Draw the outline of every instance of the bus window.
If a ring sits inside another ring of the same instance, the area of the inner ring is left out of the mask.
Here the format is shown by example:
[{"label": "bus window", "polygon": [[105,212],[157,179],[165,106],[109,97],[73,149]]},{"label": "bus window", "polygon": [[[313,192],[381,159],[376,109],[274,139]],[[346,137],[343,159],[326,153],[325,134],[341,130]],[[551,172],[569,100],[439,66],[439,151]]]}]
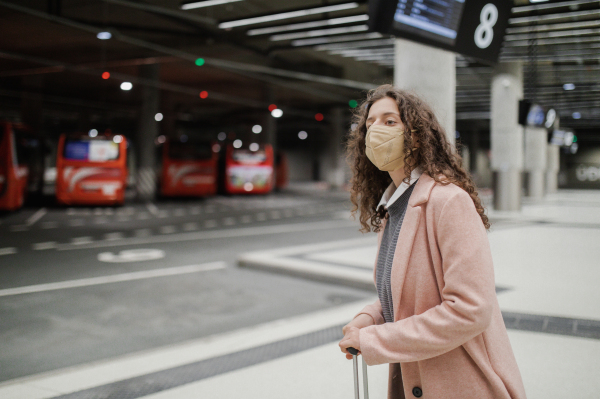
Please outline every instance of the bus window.
[{"label": "bus window", "polygon": [[123,204],[128,171],[127,170],[126,155],[127,141],[122,135],[105,134],[92,138],[85,135],[77,135],[69,136],[62,134],[59,140],[57,156],[56,183],[56,196],[59,203],[68,204],[108,205]]},{"label": "bus window", "polygon": [[181,142],[169,140],[164,143],[163,148],[161,182],[161,195],[166,196],[207,196],[216,194],[217,190],[218,156],[218,149],[214,148],[215,144],[208,141],[194,142]]},{"label": "bus window", "polygon": [[273,189],[274,171],[274,163],[272,146],[267,144],[260,147],[255,151],[248,149],[236,149],[229,145],[226,152],[225,181],[226,192],[231,194],[242,193],[252,193],[261,194],[268,193]]}]

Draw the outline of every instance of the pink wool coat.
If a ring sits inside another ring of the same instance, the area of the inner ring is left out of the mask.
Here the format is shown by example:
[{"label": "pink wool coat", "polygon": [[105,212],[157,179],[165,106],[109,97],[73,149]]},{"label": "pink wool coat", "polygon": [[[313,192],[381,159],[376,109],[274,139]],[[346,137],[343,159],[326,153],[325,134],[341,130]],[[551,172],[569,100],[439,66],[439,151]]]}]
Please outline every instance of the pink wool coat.
[{"label": "pink wool coat", "polygon": [[[394,310],[394,323],[384,323],[380,301],[364,308],[359,314],[369,314],[376,324],[359,330],[360,349],[367,365],[390,363],[389,398],[458,399],[522,399],[526,398],[521,376],[508,337],[496,296],[492,258],[486,231],[470,197],[464,190],[453,184],[443,185],[435,182],[430,176],[423,174],[416,184],[409,201],[397,243],[391,274],[391,285]],[[380,244],[383,228],[378,232]]]}]

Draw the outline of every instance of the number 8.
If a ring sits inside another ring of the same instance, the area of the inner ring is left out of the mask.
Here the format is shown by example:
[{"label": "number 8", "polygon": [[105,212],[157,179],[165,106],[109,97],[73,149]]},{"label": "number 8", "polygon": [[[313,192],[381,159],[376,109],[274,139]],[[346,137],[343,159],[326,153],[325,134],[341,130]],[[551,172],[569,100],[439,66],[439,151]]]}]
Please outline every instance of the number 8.
[{"label": "number 8", "polygon": [[484,49],[488,47],[491,43],[493,39],[493,27],[496,23],[498,18],[498,11],[497,7],[493,4],[490,3],[485,5],[482,9],[480,16],[480,23],[476,28],[474,37],[475,43],[479,48]]}]

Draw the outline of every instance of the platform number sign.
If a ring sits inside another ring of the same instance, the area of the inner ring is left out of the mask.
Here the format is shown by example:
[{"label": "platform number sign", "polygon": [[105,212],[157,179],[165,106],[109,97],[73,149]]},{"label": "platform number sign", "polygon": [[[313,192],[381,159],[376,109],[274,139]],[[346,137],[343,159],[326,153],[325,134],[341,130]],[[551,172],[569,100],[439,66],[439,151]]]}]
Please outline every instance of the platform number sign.
[{"label": "platform number sign", "polygon": [[480,23],[477,27],[475,31],[474,39],[476,46],[482,49],[489,47],[493,40],[494,33],[493,28],[496,23],[498,19],[498,9],[494,4],[488,3],[482,9],[480,15]]},{"label": "platform number sign", "polygon": [[497,62],[502,43],[510,14],[512,1],[505,0],[369,0],[369,26],[370,30],[422,43],[428,45],[448,50],[488,63],[493,63]]}]

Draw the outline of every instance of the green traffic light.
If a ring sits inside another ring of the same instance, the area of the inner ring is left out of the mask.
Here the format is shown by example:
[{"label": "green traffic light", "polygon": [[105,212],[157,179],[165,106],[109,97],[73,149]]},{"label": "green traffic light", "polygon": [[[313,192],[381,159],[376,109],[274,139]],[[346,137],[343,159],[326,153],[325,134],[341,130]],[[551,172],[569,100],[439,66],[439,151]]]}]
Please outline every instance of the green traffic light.
[{"label": "green traffic light", "polygon": [[350,100],[349,102],[349,106],[352,108],[356,108],[358,104],[356,100]]},{"label": "green traffic light", "polygon": [[576,143],[577,141],[577,136],[574,136],[573,139],[573,143]]},{"label": "green traffic light", "polygon": [[204,65],[205,61],[203,58],[200,58],[196,59],[195,63],[197,66],[201,66]]}]

